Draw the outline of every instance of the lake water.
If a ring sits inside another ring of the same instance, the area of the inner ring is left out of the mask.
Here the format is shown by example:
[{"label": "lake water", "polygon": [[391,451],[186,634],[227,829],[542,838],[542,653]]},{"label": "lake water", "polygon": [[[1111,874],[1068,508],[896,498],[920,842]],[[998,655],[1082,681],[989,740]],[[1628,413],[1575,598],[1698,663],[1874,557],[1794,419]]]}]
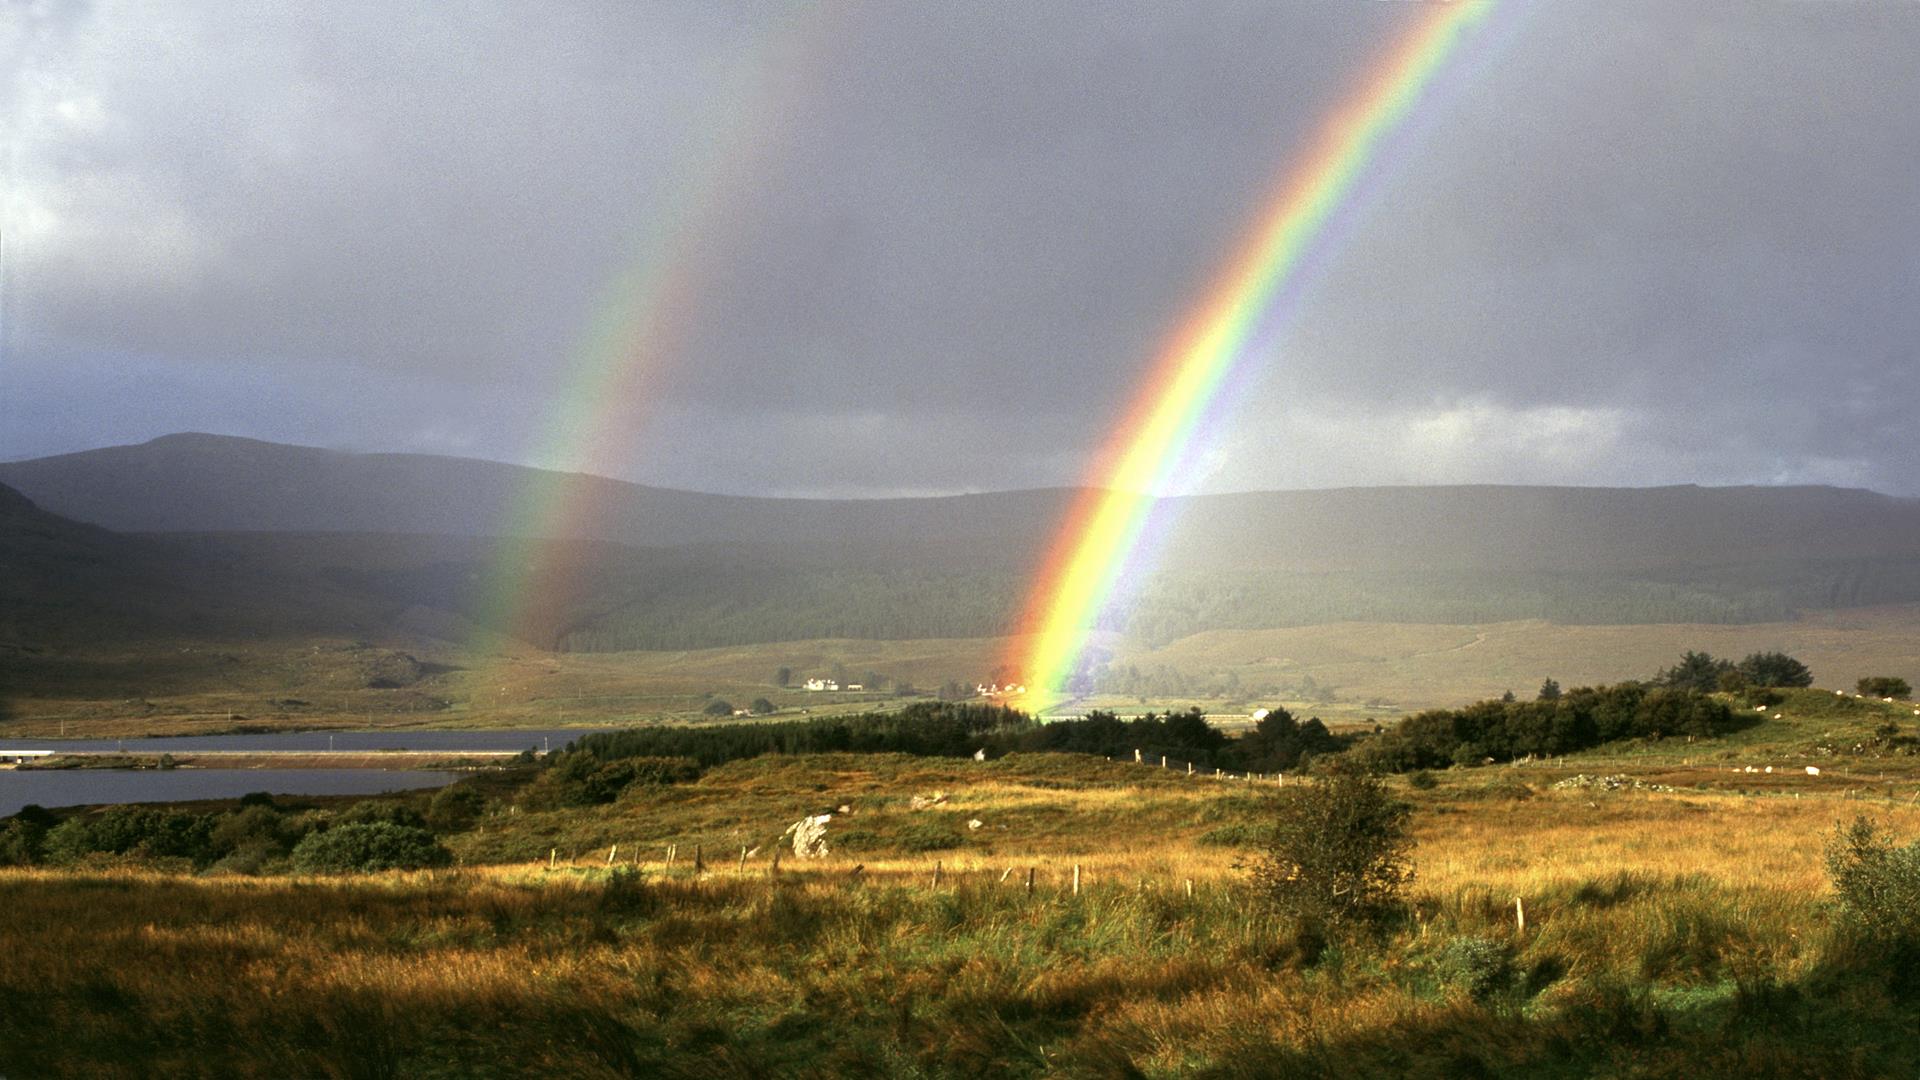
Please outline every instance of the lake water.
[{"label": "lake water", "polygon": [[603,729],[570,728],[566,729],[528,729],[321,731],[115,739],[0,738],[0,750],[26,749],[157,754],[163,752],[270,750],[286,751],[367,750],[476,751],[560,750],[577,738]]},{"label": "lake water", "polygon": [[329,769],[265,769],[110,770],[106,769],[37,770],[0,770],[0,818],[12,814],[29,803],[49,807],[119,803],[163,802],[231,798],[260,791],[281,795],[366,795],[445,786],[461,774],[430,770]]},{"label": "lake water", "polygon": [[[444,786],[458,777],[456,773],[431,770],[391,770],[367,768],[111,770],[0,770],[0,816],[11,815],[24,805],[61,806],[231,798],[260,790],[280,795],[365,795]],[[454,756],[464,751],[560,750],[574,740],[597,729],[541,729],[334,731],[112,739],[40,739],[0,738],[0,750],[31,750],[121,752],[132,754],[187,753],[198,751],[343,751],[402,750],[441,752]]]}]

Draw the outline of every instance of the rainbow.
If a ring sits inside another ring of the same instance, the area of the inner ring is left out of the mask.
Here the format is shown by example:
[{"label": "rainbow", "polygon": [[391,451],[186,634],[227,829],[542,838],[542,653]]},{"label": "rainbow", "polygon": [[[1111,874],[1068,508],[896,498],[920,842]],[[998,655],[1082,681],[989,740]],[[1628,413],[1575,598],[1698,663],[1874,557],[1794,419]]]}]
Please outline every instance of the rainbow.
[{"label": "rainbow", "polygon": [[496,540],[474,619],[488,646],[505,649],[513,637],[553,647],[578,587],[576,562],[592,555],[577,541],[614,535],[617,524],[606,520],[605,477],[627,473],[637,434],[647,426],[657,378],[677,361],[713,274],[718,238],[734,226],[730,210],[764,173],[784,116],[801,106],[821,73],[842,12],[838,3],[799,4],[742,51],[720,91],[708,102],[697,139],[681,152],[681,172],[664,185],[664,199],[643,215],[632,258],[605,286],[591,319],[562,366],[562,384],[548,406],[530,460],[542,470],[509,500],[494,531]]},{"label": "rainbow", "polygon": [[1295,296],[1340,211],[1358,198],[1392,136],[1423,97],[1469,30],[1491,10],[1491,0],[1423,5],[1412,28],[1318,132],[1306,157],[1290,174],[1213,286],[1171,337],[1093,468],[1044,557],[1021,619],[1009,665],[1026,674],[1029,705],[1065,688],[1083,662],[1092,629],[1138,554],[1158,495],[1187,468],[1206,420],[1233,372],[1268,351],[1276,309]]}]

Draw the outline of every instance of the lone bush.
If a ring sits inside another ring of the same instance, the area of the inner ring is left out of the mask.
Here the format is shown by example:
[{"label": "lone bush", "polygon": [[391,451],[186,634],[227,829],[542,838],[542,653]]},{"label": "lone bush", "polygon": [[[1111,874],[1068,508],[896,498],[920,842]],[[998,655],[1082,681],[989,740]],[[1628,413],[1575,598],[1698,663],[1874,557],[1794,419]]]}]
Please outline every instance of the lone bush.
[{"label": "lone bush", "polygon": [[1511,947],[1504,942],[1482,937],[1466,937],[1450,940],[1439,957],[1439,973],[1448,984],[1462,987],[1475,1001],[1484,1001],[1513,985],[1516,974]]},{"label": "lone bush", "polygon": [[311,873],[346,873],[444,866],[451,862],[452,854],[425,829],[386,822],[339,825],[321,832],[310,833],[293,849],[291,861],[295,871]]},{"label": "lone bush", "polygon": [[1256,884],[1279,910],[1303,923],[1330,925],[1373,922],[1395,908],[1401,887],[1411,878],[1409,820],[1411,806],[1392,797],[1378,776],[1355,769],[1334,770],[1323,782],[1286,788],[1274,794],[1270,840],[1252,866]]},{"label": "lone bush", "polygon": [[1844,921],[1855,931],[1871,939],[1895,941],[1920,948],[1920,840],[1898,848],[1873,819],[1862,816],[1830,837],[1826,851],[1826,865]]},{"label": "lone bush", "polygon": [[1912,692],[1910,684],[1903,678],[1886,676],[1862,677],[1855,686],[1860,694],[1876,697],[1902,699],[1908,699]]}]

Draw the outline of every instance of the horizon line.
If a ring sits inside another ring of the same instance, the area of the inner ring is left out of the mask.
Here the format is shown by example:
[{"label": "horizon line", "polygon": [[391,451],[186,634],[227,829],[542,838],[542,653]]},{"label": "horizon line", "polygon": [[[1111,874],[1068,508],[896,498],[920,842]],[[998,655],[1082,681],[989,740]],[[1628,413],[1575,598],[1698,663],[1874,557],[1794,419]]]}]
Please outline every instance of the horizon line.
[{"label": "horizon line", "polygon": [[[1091,485],[1046,484],[1018,487],[895,492],[868,495],[770,494],[682,487],[593,473],[564,470],[501,458],[424,450],[355,449],[274,440],[247,435],[200,431],[178,431],[155,436],[139,442],[113,443],[66,451],[0,460],[1,467],[111,451],[135,449],[170,440],[202,438],[359,457],[412,457],[490,464],[553,476],[576,477],[677,494],[776,502],[861,502],[926,501],[992,496],[1097,490]],[[1162,502],[1274,494],[1308,494],[1365,491],[1453,489],[1512,489],[1582,491],[1652,491],[1681,489],[1718,490],[1755,489],[1769,490],[1818,489],[1867,493],[1890,499],[1917,500],[1920,495],[1903,495],[1863,486],[1813,482],[1772,483],[1756,481],[1709,483],[1695,481],[1643,484],[1534,483],[1509,481],[1434,481],[1331,484],[1294,487],[1246,488],[1156,496]]]}]

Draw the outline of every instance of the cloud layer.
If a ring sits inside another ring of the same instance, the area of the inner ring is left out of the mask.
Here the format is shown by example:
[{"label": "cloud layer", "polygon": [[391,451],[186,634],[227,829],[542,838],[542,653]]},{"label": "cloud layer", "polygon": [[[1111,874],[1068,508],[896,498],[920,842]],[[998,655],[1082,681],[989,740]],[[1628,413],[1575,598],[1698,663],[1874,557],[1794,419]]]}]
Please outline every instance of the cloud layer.
[{"label": "cloud layer", "polygon": [[[623,342],[638,376],[612,415],[631,427],[594,466],[639,480],[718,490],[850,494],[995,488],[1074,482],[1160,345],[1319,121],[1407,23],[1410,5],[1329,2],[1285,5],[593,5],[463,8],[458,16],[372,4],[305,16],[273,6],[23,5],[0,36],[6,58],[0,455],[19,457],[200,428],[366,449],[421,449],[522,461],[553,453],[595,410],[562,406],[614,311],[652,311],[658,332]],[[1919,493],[1920,214],[1912,173],[1920,154],[1920,6],[1900,4],[1621,3],[1509,10],[1477,68],[1420,109],[1419,134],[1216,426],[1188,490],[1404,482],[1831,482]]]}]

